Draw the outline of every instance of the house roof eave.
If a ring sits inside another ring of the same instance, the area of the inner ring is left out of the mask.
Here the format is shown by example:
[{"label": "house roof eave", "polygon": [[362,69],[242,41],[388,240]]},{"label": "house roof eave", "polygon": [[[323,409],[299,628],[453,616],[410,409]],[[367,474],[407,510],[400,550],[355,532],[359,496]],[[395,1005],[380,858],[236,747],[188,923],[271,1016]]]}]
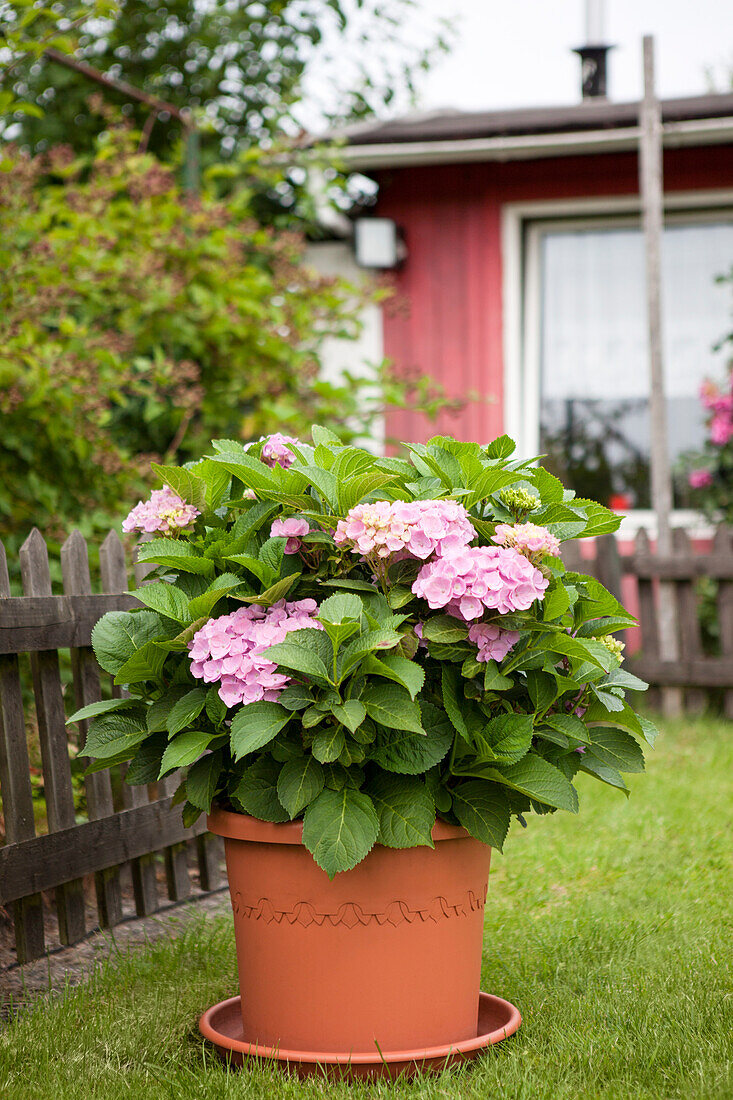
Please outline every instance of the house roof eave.
[{"label": "house roof eave", "polygon": [[[385,168],[493,161],[508,161],[631,151],[639,149],[640,127],[628,127],[590,131],[580,131],[436,141],[437,140],[350,145],[340,148],[339,157],[348,170],[367,172]],[[733,142],[733,116],[722,118],[700,119],[665,123],[662,127],[664,148],[721,144]]]}]

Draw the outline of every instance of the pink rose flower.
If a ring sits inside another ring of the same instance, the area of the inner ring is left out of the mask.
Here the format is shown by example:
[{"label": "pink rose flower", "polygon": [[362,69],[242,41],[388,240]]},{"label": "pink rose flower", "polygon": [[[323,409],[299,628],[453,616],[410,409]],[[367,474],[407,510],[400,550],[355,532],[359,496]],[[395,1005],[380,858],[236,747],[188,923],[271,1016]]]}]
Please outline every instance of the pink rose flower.
[{"label": "pink rose flower", "polygon": [[689,484],[693,489],[699,489],[706,488],[712,485],[713,479],[711,471],[707,469],[700,469],[691,471],[688,478]]},{"label": "pink rose flower", "polygon": [[733,436],[733,416],[727,412],[718,412],[713,417],[710,424],[710,439],[713,444],[717,446],[725,446]]}]

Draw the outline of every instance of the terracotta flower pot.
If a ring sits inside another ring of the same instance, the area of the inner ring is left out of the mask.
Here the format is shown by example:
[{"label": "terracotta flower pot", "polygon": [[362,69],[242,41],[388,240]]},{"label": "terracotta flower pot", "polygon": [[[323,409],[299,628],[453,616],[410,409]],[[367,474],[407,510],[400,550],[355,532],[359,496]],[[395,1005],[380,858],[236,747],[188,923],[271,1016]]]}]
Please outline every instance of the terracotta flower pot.
[{"label": "terracotta flower pot", "polygon": [[330,880],[302,844],[302,823],[273,824],[217,809],[209,815],[209,830],[224,837],[236,936],[243,1034],[249,1044],[299,1051],[375,1052],[375,1042],[381,1051],[411,1051],[475,1040],[477,1035],[483,922],[491,850],[460,828],[438,822],[433,829],[434,848],[391,849],[379,845],[354,869]]}]

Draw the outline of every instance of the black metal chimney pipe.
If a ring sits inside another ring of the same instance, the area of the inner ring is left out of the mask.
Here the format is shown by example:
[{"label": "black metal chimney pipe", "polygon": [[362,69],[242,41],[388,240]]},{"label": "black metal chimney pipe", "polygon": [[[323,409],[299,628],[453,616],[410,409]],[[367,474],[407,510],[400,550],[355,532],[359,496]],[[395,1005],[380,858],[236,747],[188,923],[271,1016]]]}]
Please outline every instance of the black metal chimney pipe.
[{"label": "black metal chimney pipe", "polygon": [[572,50],[581,57],[581,83],[583,100],[587,100],[607,96],[607,55],[612,46],[604,45],[588,45]]}]

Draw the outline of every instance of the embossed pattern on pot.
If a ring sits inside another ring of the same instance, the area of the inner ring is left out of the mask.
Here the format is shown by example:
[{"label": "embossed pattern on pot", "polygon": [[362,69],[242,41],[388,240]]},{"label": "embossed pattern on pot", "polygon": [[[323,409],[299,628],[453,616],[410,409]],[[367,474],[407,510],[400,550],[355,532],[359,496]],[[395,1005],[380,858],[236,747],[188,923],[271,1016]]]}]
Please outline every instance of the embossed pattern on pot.
[{"label": "embossed pattern on pot", "polygon": [[358,902],[343,903],[334,914],[319,912],[309,901],[299,901],[289,910],[278,909],[269,898],[260,898],[257,903],[250,905],[244,902],[240,892],[236,892],[232,901],[234,912],[239,916],[246,919],[262,920],[266,923],[286,921],[291,924],[298,923],[304,927],[314,924],[320,926],[326,921],[333,926],[344,925],[349,928],[374,923],[381,925],[389,923],[395,926],[404,922],[410,923],[416,920],[436,922],[444,918],[460,917],[484,908],[487,892],[485,888],[476,892],[469,890],[465,900],[451,904],[442,896],[437,896],[426,906],[413,909],[405,901],[395,900],[382,912],[366,912]]}]

